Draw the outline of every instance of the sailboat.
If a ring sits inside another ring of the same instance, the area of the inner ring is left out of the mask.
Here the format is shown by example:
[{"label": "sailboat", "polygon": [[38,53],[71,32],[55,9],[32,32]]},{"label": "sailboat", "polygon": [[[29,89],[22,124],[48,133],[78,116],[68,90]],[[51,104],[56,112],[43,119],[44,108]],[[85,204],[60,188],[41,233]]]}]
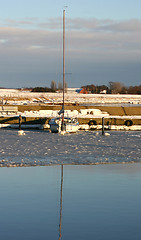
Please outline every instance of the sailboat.
[{"label": "sailboat", "polygon": [[65,117],[64,113],[65,97],[65,10],[63,10],[63,101],[62,108],[58,113],[59,117],[51,119],[49,122],[50,128],[52,133],[70,133],[77,132],[79,127],[79,122],[74,118]]}]

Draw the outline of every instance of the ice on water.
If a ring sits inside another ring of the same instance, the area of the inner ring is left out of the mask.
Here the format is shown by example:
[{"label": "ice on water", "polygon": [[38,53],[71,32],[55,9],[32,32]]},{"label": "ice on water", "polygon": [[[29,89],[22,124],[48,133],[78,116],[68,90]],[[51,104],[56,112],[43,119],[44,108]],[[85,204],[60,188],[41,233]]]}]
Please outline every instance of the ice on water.
[{"label": "ice on water", "polygon": [[0,132],[0,166],[16,166],[35,165],[62,164],[95,164],[117,162],[117,163],[132,162],[141,162],[141,150],[140,146],[141,136],[141,132],[128,132],[116,131],[118,132],[111,131],[109,136],[102,136],[100,132],[90,131],[92,132],[79,132],[75,134],[61,135],[57,134],[53,134],[47,131],[26,131],[26,135],[19,137],[16,130],[3,130],[3,128]]}]

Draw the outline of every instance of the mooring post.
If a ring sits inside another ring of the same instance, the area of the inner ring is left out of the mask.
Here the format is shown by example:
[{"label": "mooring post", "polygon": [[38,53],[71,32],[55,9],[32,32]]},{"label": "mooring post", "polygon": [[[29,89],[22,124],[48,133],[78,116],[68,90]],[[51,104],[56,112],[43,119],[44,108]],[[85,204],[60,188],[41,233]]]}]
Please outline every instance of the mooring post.
[{"label": "mooring post", "polygon": [[23,116],[19,115],[19,130],[21,130],[22,117]]},{"label": "mooring post", "polygon": [[102,117],[102,135],[105,135],[104,128],[104,117]]}]

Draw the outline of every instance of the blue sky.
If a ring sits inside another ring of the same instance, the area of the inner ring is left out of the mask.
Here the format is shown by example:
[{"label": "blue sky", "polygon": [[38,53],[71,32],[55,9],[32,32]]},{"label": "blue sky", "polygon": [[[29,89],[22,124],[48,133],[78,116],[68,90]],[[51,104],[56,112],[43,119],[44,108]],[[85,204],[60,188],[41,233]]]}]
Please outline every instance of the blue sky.
[{"label": "blue sky", "polygon": [[1,3],[0,28],[0,87],[21,87],[44,86],[50,86],[50,82],[54,79],[57,83],[62,81],[62,15],[63,7],[67,5],[66,12],[66,73],[72,73],[65,76],[69,87],[79,87],[86,84],[107,84],[111,81],[116,81],[121,82],[126,85],[141,85],[141,17],[140,13],[141,5],[141,1],[137,0],[126,0],[122,1],[112,0],[91,0],[85,1],[81,0],[56,0],[52,1],[44,0],[6,0]]},{"label": "blue sky", "polygon": [[61,0],[52,0],[54,1],[46,0],[4,0],[1,4],[1,17],[10,17],[15,19],[19,18],[30,17],[40,17],[38,18],[47,17],[59,17],[64,6],[68,6],[68,16],[73,18],[80,17],[88,18],[90,17],[94,17],[102,19],[104,18],[121,19],[140,18],[141,1],[139,0],[102,0],[65,0],[67,1]]}]

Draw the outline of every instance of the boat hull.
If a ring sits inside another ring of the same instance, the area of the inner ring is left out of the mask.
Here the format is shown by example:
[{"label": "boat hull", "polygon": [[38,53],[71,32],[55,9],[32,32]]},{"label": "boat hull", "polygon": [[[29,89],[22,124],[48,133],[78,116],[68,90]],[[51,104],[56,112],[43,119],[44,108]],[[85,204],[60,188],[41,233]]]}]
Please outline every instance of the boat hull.
[{"label": "boat hull", "polygon": [[55,125],[51,124],[50,127],[51,132],[54,133],[58,133],[59,131],[59,125]]},{"label": "boat hull", "polygon": [[[63,126],[61,123],[62,122],[57,120],[59,119],[53,119],[49,122],[50,126],[50,129],[52,133],[58,133],[62,131],[68,133],[74,133],[78,131],[79,127],[79,123],[77,122],[78,121],[74,122],[73,119],[71,123],[70,119],[65,119]],[[67,121],[69,120],[70,122]]]},{"label": "boat hull", "polygon": [[[79,127],[79,125],[74,125],[68,124],[65,126],[64,127],[63,131],[65,131],[67,133],[74,133],[78,131]],[[50,129],[52,133],[58,133],[62,131],[59,127],[59,125],[52,125],[54,124],[50,125]]]}]

